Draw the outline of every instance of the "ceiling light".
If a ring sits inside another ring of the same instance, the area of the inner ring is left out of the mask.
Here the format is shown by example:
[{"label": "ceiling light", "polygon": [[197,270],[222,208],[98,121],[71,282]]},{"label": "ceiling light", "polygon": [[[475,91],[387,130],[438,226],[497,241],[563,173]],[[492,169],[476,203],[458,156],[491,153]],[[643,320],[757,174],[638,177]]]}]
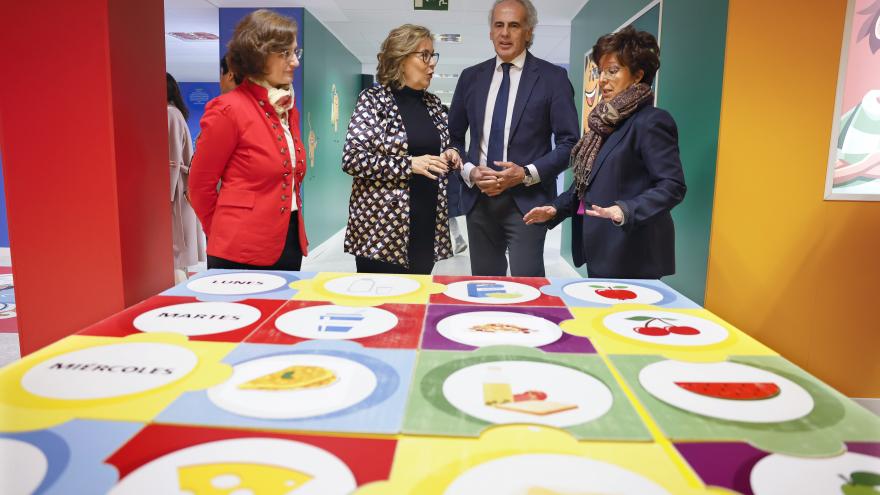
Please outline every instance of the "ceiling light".
[{"label": "ceiling light", "polygon": [[214,41],[220,39],[216,34],[204,32],[168,32],[166,34],[174,38],[184,41],[188,42],[193,41]]},{"label": "ceiling light", "polygon": [[444,34],[435,34],[434,39],[439,42],[454,43],[461,43],[461,34],[446,33]]}]

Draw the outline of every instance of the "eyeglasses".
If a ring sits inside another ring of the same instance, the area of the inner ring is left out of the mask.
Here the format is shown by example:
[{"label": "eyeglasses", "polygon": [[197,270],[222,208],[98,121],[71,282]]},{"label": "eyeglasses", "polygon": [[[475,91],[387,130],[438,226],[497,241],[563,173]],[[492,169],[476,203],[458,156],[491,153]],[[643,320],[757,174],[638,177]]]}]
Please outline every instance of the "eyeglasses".
[{"label": "eyeglasses", "polygon": [[596,69],[598,72],[598,78],[600,79],[602,78],[611,79],[615,78],[621,69],[621,67],[617,66],[611,66],[605,69]]},{"label": "eyeglasses", "polygon": [[303,61],[304,49],[302,48],[297,48],[294,50],[284,50],[276,53],[282,56],[285,60],[289,62],[293,60],[294,56],[300,61]]},{"label": "eyeglasses", "polygon": [[419,55],[423,62],[427,65],[435,65],[438,63],[440,54],[437,52],[430,52],[426,50],[425,51],[415,52],[410,52],[409,55],[415,54]]}]

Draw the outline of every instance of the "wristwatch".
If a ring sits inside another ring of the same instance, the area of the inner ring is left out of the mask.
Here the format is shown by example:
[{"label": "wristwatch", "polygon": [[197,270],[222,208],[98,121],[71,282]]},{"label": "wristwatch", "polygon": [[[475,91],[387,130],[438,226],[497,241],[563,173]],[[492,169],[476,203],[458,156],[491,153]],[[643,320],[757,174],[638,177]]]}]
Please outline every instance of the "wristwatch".
[{"label": "wristwatch", "polygon": [[533,182],[534,180],[531,174],[531,172],[529,168],[524,166],[523,168],[525,176],[524,174],[523,184],[526,186],[530,186]]}]

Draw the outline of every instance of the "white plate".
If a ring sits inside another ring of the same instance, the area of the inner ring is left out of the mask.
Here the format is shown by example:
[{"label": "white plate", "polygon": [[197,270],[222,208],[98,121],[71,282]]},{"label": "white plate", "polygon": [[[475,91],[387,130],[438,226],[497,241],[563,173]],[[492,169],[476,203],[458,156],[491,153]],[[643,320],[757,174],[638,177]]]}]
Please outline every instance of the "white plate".
[{"label": "white plate", "polygon": [[198,365],[198,357],[188,349],[176,345],[153,343],[125,343],[99,346],[75,351],[49,358],[31,368],[22,378],[21,385],[27,392],[51,399],[80,400],[110,398],[142,392],[162,387],[182,379]]},{"label": "white plate", "polygon": [[[853,472],[872,472],[880,476],[880,458],[862,454],[847,452],[837,456],[824,458],[807,458],[773,454],[763,458],[752,469],[750,479],[752,490],[755,495],[788,495],[795,494],[802,495],[847,494],[840,489],[846,482],[842,477],[848,480]],[[880,487],[876,487],[874,491],[850,492],[854,495],[861,494],[880,493]]]},{"label": "white plate", "polygon": [[483,304],[515,304],[535,300],[541,296],[540,291],[533,287],[515,282],[495,280],[471,280],[451,283],[447,287],[443,294],[458,300]]},{"label": "white plate", "polygon": [[[781,422],[799,419],[810,414],[814,406],[814,401],[807,391],[797,384],[777,374],[747,365],[732,362],[698,363],[667,360],[650,364],[642,369],[639,375],[639,381],[646,390],[659,399],[671,405],[694,413],[726,420],[756,423],[768,423]],[[674,382],[694,382],[775,383],[780,389],[780,393],[773,398],[755,400],[731,400],[704,396],[681,388]]]},{"label": "white plate", "polygon": [[[153,495],[157,494],[186,495],[190,493],[181,490],[178,475],[178,467],[204,464],[241,463],[262,464],[295,470],[313,478],[291,493],[298,495],[345,495],[355,491],[357,484],[349,467],[333,454],[312,445],[290,440],[262,438],[241,438],[205,443],[173,452],[153,460],[137,469],[121,480],[109,493],[116,495]],[[254,492],[238,492],[244,495]]]},{"label": "white plate", "polygon": [[396,315],[384,309],[369,307],[354,307],[331,305],[322,305],[302,308],[286,312],[276,319],[275,325],[280,331],[293,336],[309,339],[334,340],[342,340],[364,338],[384,333],[395,327],[399,321]]},{"label": "white plate", "polygon": [[[449,316],[437,322],[437,330],[444,338],[463,344],[478,347],[493,345],[513,345],[529,347],[540,347],[554,342],[560,339],[563,333],[560,327],[547,319],[523,313],[499,311],[470,311]],[[473,330],[472,327],[492,323],[508,324],[528,329],[530,333],[512,332],[488,332]]]},{"label": "white plate", "polygon": [[[705,346],[725,341],[729,336],[729,332],[722,326],[709,320],[687,314],[647,310],[636,310],[612,313],[604,318],[603,323],[608,329],[617,334],[630,339],[657,344],[688,347],[699,346]],[[643,328],[647,324],[652,327],[688,326],[697,330],[699,333],[691,335],[684,335],[673,333],[657,336],[638,333],[635,328]],[[644,317],[657,318],[653,321],[631,320],[627,318],[641,318]]]},{"label": "white plate", "polygon": [[136,317],[133,322],[134,327],[143,332],[172,332],[191,336],[195,336],[221,333],[243,328],[254,323],[259,320],[261,313],[257,308],[245,304],[225,302],[196,302],[172,305],[154,309],[143,313]]},{"label": "white plate", "polygon": [[[355,361],[334,356],[310,354],[290,354],[263,358],[245,362],[234,367],[232,377],[225,382],[208,390],[208,398],[220,408],[243,416],[268,419],[292,419],[312,417],[341,410],[357,404],[368,397],[377,386],[377,378],[371,369]],[[276,391],[239,389],[238,385],[262,376],[277,372],[293,365],[324,367],[333,371],[337,378],[333,384],[313,389],[297,389],[286,391]]]},{"label": "white plate", "polygon": [[[626,303],[627,304],[655,304],[663,300],[663,294],[651,288],[626,283],[591,281],[585,281],[568,284],[563,289],[564,293],[574,298],[585,301],[610,305]],[[615,293],[605,293],[610,289],[625,292]],[[592,286],[603,286],[598,288]]]},{"label": "white plate", "polygon": [[355,275],[337,278],[326,282],[324,287],[329,291],[340,295],[356,297],[395,297],[415,292],[420,288],[420,284],[416,280],[389,275],[363,274],[365,275]]},{"label": "white plate", "polygon": [[43,452],[32,444],[15,439],[7,438],[0,438],[0,486],[4,495],[28,495],[32,493],[40,486],[48,471],[48,461]]},{"label": "white plate", "polygon": [[187,289],[200,293],[216,295],[240,295],[260,293],[284,287],[289,282],[283,277],[267,273],[253,272],[236,272],[207,276],[192,280],[186,284]]},{"label": "white plate", "polygon": [[[613,397],[607,386],[599,380],[578,370],[554,364],[528,361],[495,361],[468,366],[453,373],[443,382],[443,394],[453,406],[472,416],[494,424],[531,423],[560,427],[572,426],[594,420],[606,414],[612,407]],[[577,408],[543,416],[497,408],[485,404],[483,394],[483,384],[498,381],[511,384],[513,394],[522,393],[530,390],[541,391],[547,394],[547,401],[577,405]]]},{"label": "white plate", "polygon": [[522,454],[495,459],[476,466],[466,471],[453,481],[444,492],[444,495],[467,495],[482,494],[505,495],[526,495],[532,488],[541,488],[564,494],[597,493],[620,495],[663,495],[669,493],[654,482],[636,473],[616,465],[573,455],[551,454]]}]

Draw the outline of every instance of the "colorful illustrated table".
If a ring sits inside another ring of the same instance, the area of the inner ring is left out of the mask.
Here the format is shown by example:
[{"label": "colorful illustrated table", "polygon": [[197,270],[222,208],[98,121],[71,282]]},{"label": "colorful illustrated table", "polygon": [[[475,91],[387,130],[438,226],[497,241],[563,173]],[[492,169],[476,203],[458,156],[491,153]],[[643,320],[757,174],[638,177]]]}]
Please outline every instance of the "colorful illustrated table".
[{"label": "colorful illustrated table", "polygon": [[0,473],[0,493],[225,494],[367,494],[643,495],[658,494],[880,494],[880,419],[780,356],[659,281],[628,280],[421,276],[210,270],[0,370]]}]

